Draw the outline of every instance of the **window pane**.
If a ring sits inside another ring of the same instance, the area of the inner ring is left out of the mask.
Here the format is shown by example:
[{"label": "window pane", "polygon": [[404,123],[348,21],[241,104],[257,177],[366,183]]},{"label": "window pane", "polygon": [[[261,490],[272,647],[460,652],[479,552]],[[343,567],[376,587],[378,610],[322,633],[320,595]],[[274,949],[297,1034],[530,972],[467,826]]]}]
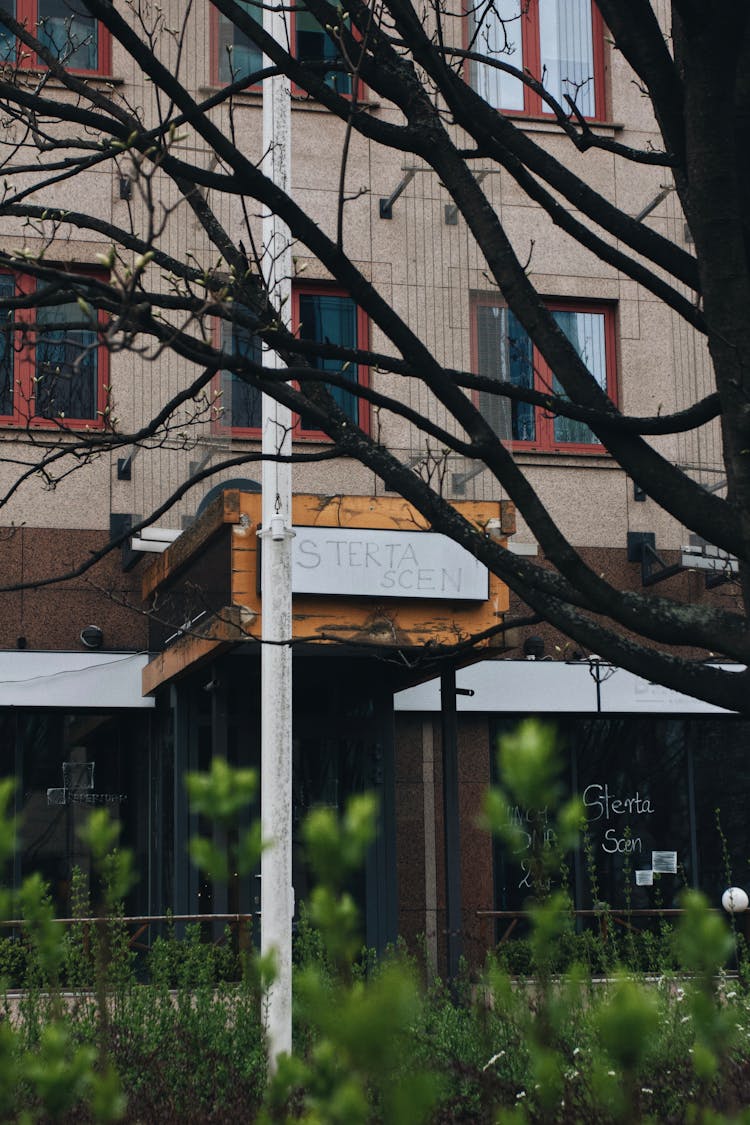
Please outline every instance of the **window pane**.
[{"label": "window pane", "polygon": [[[299,296],[300,338],[351,348],[357,348],[357,308],[350,298],[323,293],[315,294],[306,293]],[[359,400],[356,396],[338,387],[331,387],[330,391],[334,399],[352,421],[359,422]],[[354,384],[358,379],[358,369],[356,364],[350,364],[342,371],[342,362],[337,359],[318,358],[312,361],[318,369],[338,372]],[[301,419],[302,428],[311,428]]]},{"label": "window pane", "polygon": [[[222,371],[222,404],[224,409],[223,424],[238,429],[260,429],[262,424],[261,400],[262,396],[260,391],[229,371]],[[253,362],[262,363],[262,351],[260,341],[247,328],[222,322],[222,348],[246,357]]]},{"label": "window pane", "polygon": [[[0,61],[5,62],[10,61],[14,61],[16,56],[16,42],[15,38],[8,28],[0,25]],[[5,0],[3,7],[10,15],[16,18],[16,9],[15,0]]]},{"label": "window pane", "polygon": [[[262,63],[262,52],[252,41],[223,14],[219,14],[218,31],[218,74],[220,83],[229,83],[261,69]],[[262,12],[259,6],[246,0],[238,0],[240,6],[256,19],[262,19]]]},{"label": "window pane", "polygon": [[594,71],[591,0],[539,0],[540,37],[542,77],[545,88],[567,109],[566,94],[570,97],[584,116],[593,117],[595,113]]},{"label": "window pane", "polygon": [[[521,32],[521,0],[494,0],[492,4],[480,3],[473,13],[474,22],[472,48],[476,52],[509,64],[519,69],[523,68]],[[480,63],[472,63],[472,86],[494,108],[510,110],[524,110],[524,86],[520,80],[495,67]]]},{"label": "window pane", "polygon": [[[10,310],[0,309],[0,415],[7,416],[13,413],[13,374],[14,370],[13,329],[13,315]],[[0,299],[14,296],[14,279],[8,275],[0,275]]]},{"label": "window pane", "polygon": [[89,14],[80,0],[38,0],[38,39],[54,55],[71,68],[83,70],[96,70],[98,63],[98,27],[96,19]]},{"label": "window pane", "polygon": [[[513,314],[505,307],[478,305],[476,309],[477,317],[478,374],[526,388],[533,388],[534,379],[531,341]],[[480,410],[503,440],[532,441],[536,438],[534,406],[528,403],[516,402],[509,403],[508,399],[480,392],[479,401]]]},{"label": "window pane", "polygon": [[[303,62],[338,60],[340,56],[336,44],[310,12],[298,6],[295,17],[296,55]],[[351,94],[351,75],[343,72],[334,72],[327,76],[326,83],[339,93]]]},{"label": "window pane", "polygon": [[[567,311],[556,311],[552,314],[558,325],[573,345],[581,359],[603,389],[607,390],[605,340],[605,318],[603,313],[598,313]],[[554,437],[557,442],[588,444],[600,444],[590,428],[584,423],[561,417],[554,417]],[[565,394],[556,378],[553,389],[556,394]]]},{"label": "window pane", "polygon": [[96,332],[85,327],[84,314],[75,302],[55,307],[37,309],[35,413],[38,417],[95,420],[97,416],[98,357]]}]

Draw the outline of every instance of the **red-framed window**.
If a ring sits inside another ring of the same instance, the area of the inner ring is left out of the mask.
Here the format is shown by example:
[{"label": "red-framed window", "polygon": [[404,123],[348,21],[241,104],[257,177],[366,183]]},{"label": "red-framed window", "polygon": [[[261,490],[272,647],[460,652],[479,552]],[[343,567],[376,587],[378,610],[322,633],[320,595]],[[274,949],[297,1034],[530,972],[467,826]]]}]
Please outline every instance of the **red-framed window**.
[{"label": "red-framed window", "polygon": [[[369,340],[368,321],[366,316],[345,292],[326,284],[294,284],[292,294],[292,315],[293,331],[302,339],[352,348],[367,349]],[[221,429],[228,429],[237,437],[259,438],[261,430],[261,394],[229,371],[221,373],[222,400]],[[248,329],[222,321],[221,340],[223,350],[238,352],[260,363],[262,355],[260,343]],[[343,388],[331,387],[331,393],[337,403],[352,420],[364,429],[369,428],[369,409],[366,401]],[[320,369],[338,373],[353,384],[367,385],[368,369],[363,365],[342,363],[340,359],[320,358],[311,362]],[[302,416],[295,419],[294,438],[328,439]]]},{"label": "red-framed window", "polygon": [[[564,395],[560,384],[511,310],[498,302],[496,297],[483,295],[475,298],[472,309],[472,345],[474,370],[481,375],[545,393]],[[602,452],[602,445],[585,423],[552,414],[543,407],[513,400],[481,391],[477,396],[478,408],[500,436],[519,450],[561,452]],[[605,305],[550,301],[549,306],[552,315],[600,386],[616,401],[616,378],[614,308]]]},{"label": "red-framed window", "polygon": [[[478,0],[468,6],[467,32],[472,50],[529,73],[540,81],[567,112],[569,96],[579,111],[585,118],[600,119],[605,117],[604,66],[604,34],[601,16],[593,0]],[[469,68],[472,85],[493,107],[504,111],[539,116],[549,115],[551,111],[540,96],[519,79],[493,66],[474,61]]]},{"label": "red-framed window", "polygon": [[[262,65],[262,52],[231,20],[212,6],[212,81],[219,85],[227,84],[260,69]],[[340,57],[336,43],[314,16],[301,5],[292,8],[289,16],[290,36],[294,46],[295,57],[304,62],[335,61]],[[352,90],[351,74],[332,70],[327,79],[328,84],[340,94],[350,95]],[[257,20],[262,21],[262,6],[259,0],[237,0],[240,6]]]},{"label": "red-framed window", "polygon": [[[293,9],[291,17],[293,41],[295,45],[295,57],[302,62],[334,62],[341,57],[337,44],[315,17],[301,4]],[[347,71],[330,71],[326,78],[326,83],[339,94],[352,96],[352,76]]]},{"label": "red-framed window", "polygon": [[[261,69],[262,65],[262,52],[242,31],[212,5],[211,10],[211,37],[212,41],[211,62],[211,81],[217,85],[225,85]],[[258,3],[254,4],[246,0],[237,0],[238,4],[256,19],[262,21],[262,8]]]},{"label": "red-framed window", "polygon": [[87,312],[75,301],[14,310],[2,309],[2,299],[32,294],[42,283],[27,275],[0,274],[0,425],[66,428],[103,428],[108,390],[109,355],[101,341],[106,319],[103,313]]},{"label": "red-framed window", "polygon": [[[111,40],[108,32],[87,10],[81,0],[3,0],[3,7],[20,22],[55,56],[69,69],[76,72],[111,74]],[[3,62],[17,62],[22,66],[39,66],[39,60],[5,28],[0,26],[0,57]]]}]

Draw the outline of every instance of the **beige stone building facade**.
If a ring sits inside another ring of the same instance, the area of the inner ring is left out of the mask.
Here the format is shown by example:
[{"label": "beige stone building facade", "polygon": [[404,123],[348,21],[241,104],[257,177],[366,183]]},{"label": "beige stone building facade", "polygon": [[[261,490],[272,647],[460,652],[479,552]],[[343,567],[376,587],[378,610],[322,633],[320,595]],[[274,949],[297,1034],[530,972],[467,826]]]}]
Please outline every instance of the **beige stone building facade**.
[{"label": "beige stone building facade", "polygon": [[[255,909],[253,887],[214,888],[186,869],[182,849],[194,823],[179,783],[180,772],[222,752],[241,763],[257,756],[257,645],[229,641],[143,692],[142,667],[167,647],[185,618],[143,599],[143,577],[152,556],[111,553],[95,569],[76,574],[83,560],[125,527],[159,509],[189,478],[259,447],[259,402],[225,375],[179,406],[155,438],[75,464],[70,456],[12,488],[41,445],[66,450],[67,431],[97,425],[106,409],[122,431],[137,433],[196,377],[196,366],[149,342],[128,349],[95,347],[83,399],[66,398],[51,324],[45,404],[39,341],[9,349],[2,426],[0,549],[4,584],[24,586],[3,594],[1,642],[9,669],[0,694],[5,768],[20,772],[27,819],[16,875],[41,862],[64,913],[71,863],[87,863],[72,835],[84,793],[109,795],[144,871],[133,911],[159,914],[167,905],[185,913]],[[540,625],[527,630],[543,640],[542,660],[524,660],[523,633],[461,676],[466,698],[459,700],[459,804],[462,827],[461,928],[465,950],[476,960],[494,937],[492,910],[518,910],[525,894],[523,858],[503,856],[474,825],[481,792],[490,779],[495,741],[511,715],[564,712],[566,745],[596,814],[599,789],[654,791],[654,815],[630,825],[643,850],[675,851],[691,882],[718,880],[715,853],[698,839],[706,810],[696,796],[696,778],[709,770],[720,741],[738,745],[743,725],[611,668],[605,676],[558,634]],[[343,250],[445,366],[544,388],[552,377],[509,312],[461,215],[431,168],[353,132],[295,87],[292,94],[292,196],[326,234],[335,236],[340,221]],[[382,793],[384,822],[360,890],[372,943],[426,931],[433,954],[443,949],[446,930],[444,815],[441,762],[446,735],[434,686],[413,686],[420,679],[322,653],[298,659],[295,727],[298,817],[315,802],[340,803],[348,792],[374,785]],[[654,296],[563,233],[499,166],[477,157],[469,164],[532,279],[608,394],[629,414],[677,412],[710,390],[710,363],[691,329]],[[666,563],[677,561],[687,531],[635,487],[581,423],[555,422],[540,407],[501,407],[487,396],[482,405],[572,545],[621,587],[641,589],[641,564],[628,560],[628,532],[650,532]],[[13,192],[35,175],[34,202],[49,212],[84,211],[103,225],[143,233],[167,256],[213,269],[217,250],[175,184],[128,151],[67,179],[23,169],[14,175],[23,126],[8,122],[2,139]],[[563,50],[579,60],[584,113],[596,134],[642,150],[661,143],[648,105],[590,0],[534,0],[521,20],[509,2],[526,66],[543,63],[550,82],[564,89]],[[686,227],[666,169],[627,162],[602,149],[577,154],[534,96],[475,62],[469,78],[489,102],[521,123],[528,136],[579,171],[605,198],[687,249]],[[212,98],[239,69],[258,65],[252,49],[207,0],[167,0],[158,10],[144,3],[137,35],[153,29],[158,57],[198,100]],[[18,0],[17,18],[38,21],[51,46],[102,93],[158,122],[163,98],[132,53],[71,4]],[[453,501],[495,505],[508,500],[487,470],[435,446],[404,421],[344,393],[341,401],[355,419]],[[291,322],[302,334],[331,333],[332,342],[386,353],[388,344],[306,246],[294,245]],[[106,276],[110,240],[100,231],[43,217],[34,223],[1,217],[0,245],[5,253],[45,250],[46,260]],[[294,466],[295,493],[393,500],[377,476],[354,461],[320,461]],[[222,480],[251,491],[260,482],[259,465],[230,466],[185,492],[155,521],[159,529],[183,536]],[[263,155],[262,93],[255,87],[208,111],[253,162]],[[718,434],[707,426],[694,435],[655,439],[663,453],[710,486],[722,478]],[[263,247],[258,204],[205,188],[207,201],[222,226],[249,249]],[[423,385],[361,366],[355,376],[450,428],[456,426]],[[596,846],[614,898],[622,885],[621,825],[596,818]],[[172,139],[177,158],[210,173],[217,156],[188,127]],[[706,591],[703,573],[686,570],[669,581],[684,599],[731,597]],[[299,12],[290,37],[325,59],[319,28]],[[325,440],[301,420],[294,431],[296,450],[326,450]],[[175,280],[153,261],[145,267],[147,288],[166,296]],[[510,543],[519,554],[536,558],[538,546],[520,517]],[[362,89],[372,119],[398,125],[400,114]],[[195,583],[218,584],[221,565],[206,555]],[[220,324],[179,322],[175,323],[224,343]],[[96,767],[77,786],[63,781],[63,765]],[[489,16],[478,41],[491,54],[496,31]],[[449,23],[460,48],[470,16]],[[70,790],[59,807],[49,803],[47,789]],[[579,857],[575,871],[580,902],[587,896]],[[57,575],[71,575],[62,585],[26,586]],[[7,284],[34,287],[21,267]],[[76,101],[77,95],[52,82],[55,98]],[[139,5],[114,5],[128,21]],[[574,15],[580,30],[561,28]],[[22,64],[35,76],[39,59]]]}]

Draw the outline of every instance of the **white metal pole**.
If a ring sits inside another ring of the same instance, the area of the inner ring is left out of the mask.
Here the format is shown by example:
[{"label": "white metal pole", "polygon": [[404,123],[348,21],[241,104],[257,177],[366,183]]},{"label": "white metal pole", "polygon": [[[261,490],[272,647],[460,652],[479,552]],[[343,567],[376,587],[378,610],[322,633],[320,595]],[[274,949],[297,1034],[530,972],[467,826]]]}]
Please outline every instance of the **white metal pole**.
[{"label": "white metal pole", "polygon": [[[262,635],[261,670],[261,810],[262,832],[266,846],[261,859],[261,952],[275,954],[276,977],[267,997],[266,1022],[270,1066],[274,1070],[279,1054],[291,1051],[292,1004],[291,955],[293,909],[292,860],[292,648],[283,642],[291,639],[291,466],[264,460],[262,471]],[[291,100],[289,79],[280,75],[263,81],[263,170],[283,192],[290,191]],[[263,212],[264,278],[273,302],[287,328],[291,322],[291,248],[288,228],[274,214]],[[291,453],[291,412],[265,394],[262,399],[262,449],[264,454]],[[263,9],[264,29],[285,47],[289,42],[286,12],[267,4]],[[266,348],[263,362],[280,370],[285,365],[276,354]]]}]

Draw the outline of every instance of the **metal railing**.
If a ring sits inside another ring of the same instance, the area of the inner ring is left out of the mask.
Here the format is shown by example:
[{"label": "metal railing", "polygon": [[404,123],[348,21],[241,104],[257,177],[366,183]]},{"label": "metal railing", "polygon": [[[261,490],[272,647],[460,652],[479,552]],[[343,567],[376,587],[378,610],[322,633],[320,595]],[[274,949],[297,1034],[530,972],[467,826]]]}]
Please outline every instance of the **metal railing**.
[{"label": "metal railing", "polygon": [[[676,918],[685,914],[685,910],[680,908],[614,908],[607,905],[599,908],[581,909],[573,909],[564,913],[576,918],[591,918],[599,920],[602,936],[607,937],[610,925],[619,926],[636,934],[644,931],[632,923],[633,918],[649,919]],[[530,912],[525,910],[476,910],[475,915],[483,924],[483,935],[488,949],[507,942],[520,922],[530,917]],[[491,932],[486,928],[500,920],[507,920],[508,924],[503,933],[497,940],[492,940]],[[750,938],[750,910],[743,915],[744,921],[742,928],[746,937]],[[722,914],[722,910],[716,908],[711,912]],[[735,915],[739,923],[740,917]]]},{"label": "metal railing", "polygon": [[[250,941],[249,927],[255,916],[251,914],[230,913],[226,914],[172,914],[123,916],[119,915],[57,918],[52,920],[57,924],[68,927],[78,926],[82,928],[84,947],[86,947],[90,930],[116,924],[126,927],[134,927],[134,932],[128,937],[128,948],[144,950],[149,948],[140,940],[152,925],[195,924],[222,924],[233,932],[237,930],[240,949],[249,947]],[[0,929],[22,929],[30,924],[28,919],[0,919]],[[213,944],[220,945],[226,940],[223,932],[214,938]]]}]

